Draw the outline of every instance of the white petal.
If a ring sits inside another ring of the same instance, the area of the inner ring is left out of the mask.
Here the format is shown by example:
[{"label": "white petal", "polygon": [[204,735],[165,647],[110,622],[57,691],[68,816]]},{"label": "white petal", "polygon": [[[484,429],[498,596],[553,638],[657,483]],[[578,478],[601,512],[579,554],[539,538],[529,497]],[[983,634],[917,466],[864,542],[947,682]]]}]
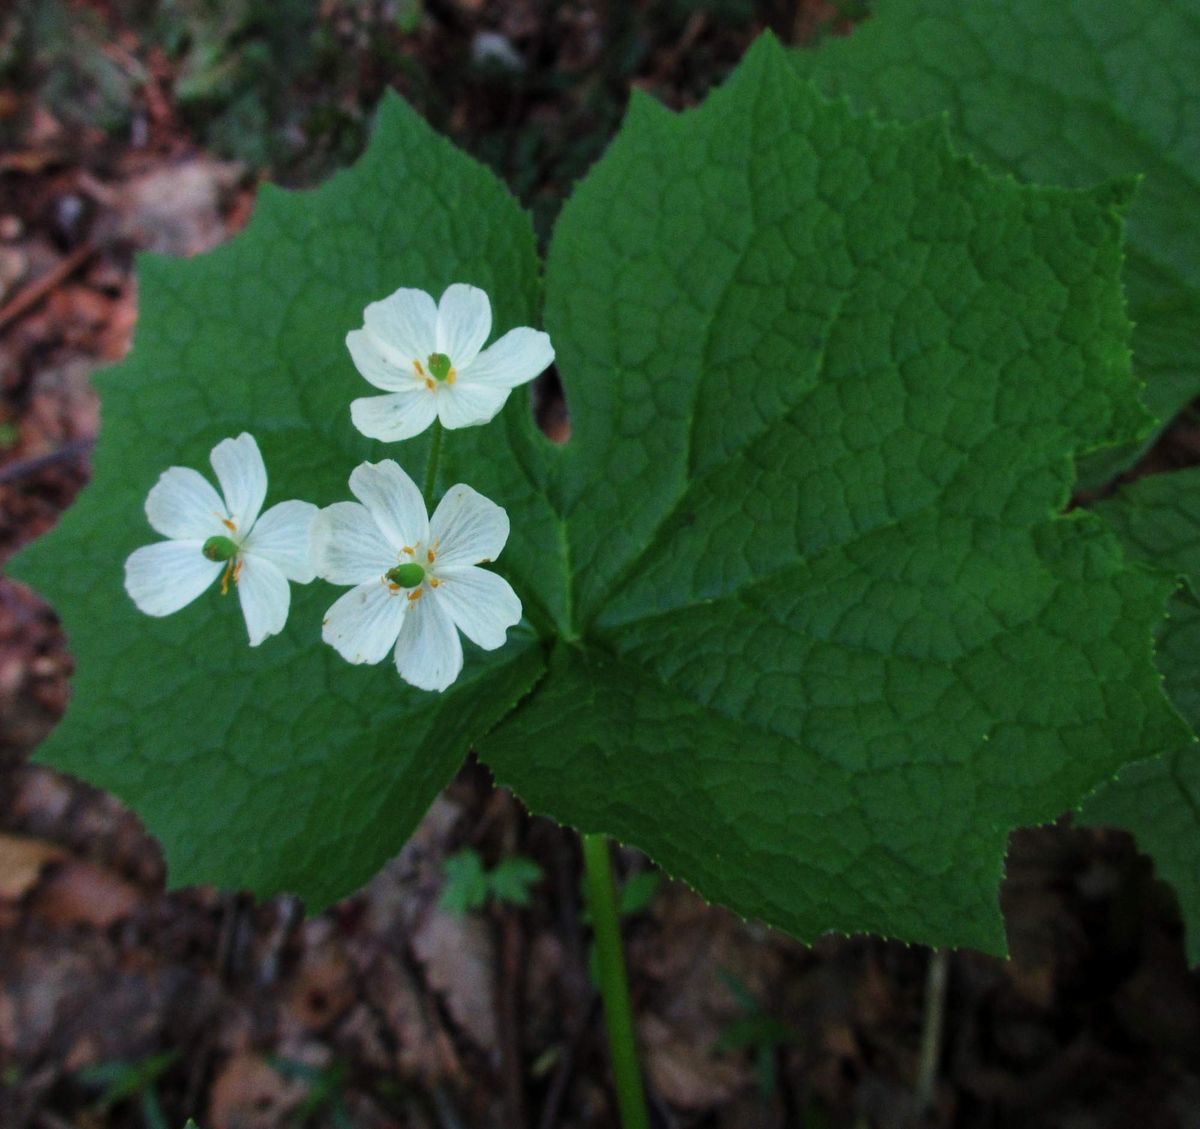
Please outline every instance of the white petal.
[{"label": "white petal", "polygon": [[442,692],[457,678],[463,663],[461,643],[452,620],[438,600],[431,598],[427,590],[417,601],[404,601],[410,604],[396,643],[395,660],[398,671],[405,681],[421,689]]},{"label": "white petal", "polygon": [[470,565],[439,573],[439,586],[430,594],[443,605],[455,625],[473,642],[485,650],[492,650],[504,645],[507,630],[519,622],[522,614],[521,602],[507,581],[494,573]]},{"label": "white petal", "polygon": [[202,553],[203,540],[176,540],[155,543],[135,550],[125,561],[125,588],[134,603],[143,613],[158,617],[169,615],[195,600],[216,578],[225,566],[222,562],[209,561]]},{"label": "white petal", "polygon": [[267,559],[288,579],[300,583],[309,583],[317,576],[310,556],[310,535],[312,522],[319,511],[314,504],[298,500],[291,500],[277,504],[266,511],[254,525],[250,534],[242,543],[242,557],[255,556]]},{"label": "white petal", "polygon": [[342,657],[354,664],[377,663],[383,659],[396,641],[409,603],[404,590],[392,591],[379,579],[351,588],[328,609],[323,622],[322,639],[335,648]]},{"label": "white petal", "polygon": [[366,437],[387,442],[395,442],[413,437],[426,429],[437,415],[436,397],[421,385],[410,392],[401,392],[385,395],[355,399],[350,406],[352,420],[356,428]]},{"label": "white petal", "polygon": [[287,578],[272,562],[261,556],[257,557],[243,554],[239,560],[239,566],[235,576],[239,598],[249,635],[250,646],[257,646],[266,638],[281,631],[286,623],[290,604],[290,590]]},{"label": "white petal", "polygon": [[383,460],[377,464],[361,463],[351,474],[349,482],[351,491],[367,509],[385,539],[393,547],[393,553],[425,543],[430,534],[426,507],[420,491],[409,475],[394,460]]},{"label": "white petal", "polygon": [[227,515],[225,503],[212,485],[198,472],[191,468],[171,467],[163,473],[150,491],[145,504],[146,515],[151,525],[158,533],[176,540],[205,540],[210,536],[222,534],[227,536],[230,531],[220,523]]},{"label": "white petal", "polygon": [[449,286],[443,294],[438,305],[436,333],[437,351],[449,357],[454,368],[466,368],[474,361],[491,331],[492,316],[490,302],[485,292],[477,287],[459,283]]},{"label": "white petal", "polygon": [[467,485],[459,483],[453,486],[445,493],[430,521],[431,547],[435,549],[438,568],[478,564],[495,560],[503,548],[509,534],[510,522],[505,510]]},{"label": "white petal", "polygon": [[401,288],[385,299],[369,304],[363,313],[366,330],[377,350],[397,368],[411,367],[413,360],[420,360],[423,364],[436,347],[437,306],[430,294],[417,289]]},{"label": "white petal", "polygon": [[496,388],[510,389],[532,380],[546,369],[554,359],[555,354],[548,334],[528,327],[519,327],[511,330],[481,353],[471,365],[458,373],[459,381],[471,385],[480,384]]},{"label": "white petal", "polygon": [[267,488],[267,475],[264,463],[256,441],[249,433],[244,432],[235,439],[224,439],[211,451],[210,460],[221,485],[229,515],[243,537],[249,532],[260,512]]},{"label": "white petal", "polygon": [[425,387],[413,367],[410,358],[407,364],[398,366],[390,362],[376,346],[364,330],[353,330],[346,335],[346,344],[358,372],[371,384],[386,391],[392,392]]},{"label": "white petal", "polygon": [[310,550],[313,566],[318,576],[334,584],[362,584],[370,581],[379,582],[385,572],[397,563],[397,551],[385,539],[365,507],[356,502],[341,502],[322,509],[313,520],[310,532]]},{"label": "white petal", "polygon": [[499,389],[488,386],[458,382],[454,385],[440,384],[433,399],[440,422],[449,430],[488,423],[500,410],[509,396],[508,389]]}]

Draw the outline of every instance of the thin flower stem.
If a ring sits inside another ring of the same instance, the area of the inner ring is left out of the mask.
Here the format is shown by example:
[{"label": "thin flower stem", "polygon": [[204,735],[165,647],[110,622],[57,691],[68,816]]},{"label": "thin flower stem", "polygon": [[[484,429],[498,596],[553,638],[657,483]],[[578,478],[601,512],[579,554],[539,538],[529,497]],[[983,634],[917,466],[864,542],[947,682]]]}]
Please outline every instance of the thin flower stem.
[{"label": "thin flower stem", "polygon": [[621,1129],[648,1129],[649,1124],[635,1039],[609,850],[609,841],[605,836],[582,834],[587,888],[600,975],[602,997],[620,1120]]},{"label": "thin flower stem", "polygon": [[435,419],[432,425],[431,432],[429,454],[424,483],[423,497],[425,498],[426,505],[432,507],[433,503],[433,493],[436,483],[443,433],[443,427],[440,420]]},{"label": "thin flower stem", "polygon": [[944,948],[931,951],[928,966],[918,1077],[915,1088],[915,1100],[919,1116],[925,1116],[933,1108],[938,1067],[940,1061],[944,1022],[948,973],[948,951]]}]

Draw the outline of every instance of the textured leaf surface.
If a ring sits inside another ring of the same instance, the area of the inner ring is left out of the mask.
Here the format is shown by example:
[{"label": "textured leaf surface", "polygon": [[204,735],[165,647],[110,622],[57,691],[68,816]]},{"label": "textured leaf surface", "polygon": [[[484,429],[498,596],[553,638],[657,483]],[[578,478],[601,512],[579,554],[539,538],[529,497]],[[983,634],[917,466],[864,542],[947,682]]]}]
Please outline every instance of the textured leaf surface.
[{"label": "textured leaf surface", "polygon": [[[820,50],[797,52],[795,64],[829,93],[848,94],[854,105],[904,120],[948,113],[954,136],[986,162],[1028,181],[1084,187],[1111,177],[1144,176],[1128,218],[1127,292],[1135,328],[1133,342],[1137,373],[1147,383],[1146,404],[1165,421],[1200,392],[1200,97],[1200,0],[1132,0],[1118,4],[1105,0],[878,0],[873,15],[847,39],[827,42]],[[1085,477],[1096,480],[1131,460],[1132,446],[1122,458],[1102,457],[1086,464]]]},{"label": "textured leaf surface", "polygon": [[[1169,604],[1169,618],[1160,629],[1158,662],[1169,696],[1193,728],[1200,727],[1200,606],[1195,595],[1200,589],[1200,469],[1143,478],[1115,498],[1096,507],[1115,527],[1131,553],[1154,567],[1174,571],[1187,581]],[[1142,849],[1153,856],[1159,876],[1175,887],[1187,930],[1187,946],[1190,963],[1200,963],[1200,750],[1191,741],[1150,760],[1126,767],[1115,781],[1102,785],[1083,807],[1081,821],[1125,828],[1135,835]]]},{"label": "textured leaf surface", "polygon": [[1119,286],[1119,222],[1106,194],[1033,189],[993,178],[951,151],[940,124],[882,126],[819,99],[766,40],[701,110],[677,116],[639,98],[620,136],[562,213],[548,262],[546,314],[576,425],[556,487],[573,574],[572,615],[539,691],[482,744],[481,755],[535,810],[631,841],[711,898],[809,937],[832,927],[1002,950],[996,890],[1009,828],[1055,816],[1109,769],[1179,735],[1151,662],[1151,632],[1171,584],[1127,566],[1115,538],[1090,514],[1057,517],[1070,492],[1072,452],[1126,437],[1139,426]]},{"label": "textured leaf surface", "polygon": [[[530,632],[488,657],[469,647],[467,673],[444,697],[405,688],[391,665],[352,669],[319,641],[321,615],[341,591],[324,584],[296,587],[286,633],[251,650],[236,599],[211,590],[184,611],[159,621],[138,614],[122,588],[122,562],[131,549],[158,539],[143,517],[145,495],[167,465],[191,466],[210,474],[207,455],[218,439],[250,429],[259,440],[270,476],[268,504],[294,496],[324,504],[349,497],[346,482],[353,465],[382,453],[351,428],[348,401],[370,390],[355,373],[342,341],[368,302],[405,283],[439,292],[451,280],[476,282],[493,296],[498,330],[533,319],[537,294],[537,266],[529,223],[501,185],[393,98],[383,106],[371,151],[355,168],[308,195],[264,190],[247,233],[192,262],[143,257],[140,266],[141,317],[131,359],[98,377],[104,417],[91,484],[52,534],[21,557],[18,574],[50,598],[62,617],[76,665],[70,708],[41,756],[125,798],[164,844],[173,883],[208,882],[303,894],[314,908],[357,887],[397,850],[478,735],[529,689],[544,663]],[[510,490],[508,504],[530,540],[539,537],[539,518]],[[419,480],[425,467],[425,443],[419,440],[393,453]],[[527,405],[516,404],[512,436],[516,451],[529,430]]]},{"label": "textured leaf surface", "polygon": [[[991,176],[952,151],[940,125],[883,126],[819,99],[772,41],[763,41],[705,108],[677,117],[639,98],[618,141],[577,191],[557,229],[547,275],[547,317],[575,421],[572,442],[556,449],[534,435],[526,397],[515,396],[497,424],[448,436],[441,485],[463,479],[508,508],[514,531],[499,564],[522,596],[531,627],[490,657],[473,651],[466,675],[444,698],[406,690],[389,668],[349,668],[315,640],[332,588],[300,590],[287,634],[249,651],[235,606],[213,594],[168,621],[138,617],[120,589],[121,560],[147,539],[141,501],[164,465],[201,465],[215,440],[246,428],[259,436],[272,476],[271,498],[341,499],[350,466],[378,452],[351,431],[347,402],[364,390],[341,345],[366,302],[400,286],[476,282],[494,296],[497,330],[535,322],[537,283],[529,226],[494,180],[391,102],[365,160],[311,196],[269,193],[248,233],[203,260],[144,264],[142,324],[131,360],[103,379],[104,423],[93,486],[21,572],[56,600],[79,663],[73,704],[46,757],[127,797],[165,842],[174,878],[299,891],[314,905],[349,891],[398,845],[471,741],[536,810],[634,842],[709,897],[808,937],[832,928],[1002,949],[996,887],[1009,828],[1056,815],[1125,763],[1184,740],[1153,670],[1151,636],[1172,581],[1128,565],[1115,535],[1091,514],[1063,516],[1076,452],[1130,439],[1144,423],[1131,378],[1119,281],[1122,192],[1033,189]],[[418,441],[388,450],[419,476],[426,448]]]}]

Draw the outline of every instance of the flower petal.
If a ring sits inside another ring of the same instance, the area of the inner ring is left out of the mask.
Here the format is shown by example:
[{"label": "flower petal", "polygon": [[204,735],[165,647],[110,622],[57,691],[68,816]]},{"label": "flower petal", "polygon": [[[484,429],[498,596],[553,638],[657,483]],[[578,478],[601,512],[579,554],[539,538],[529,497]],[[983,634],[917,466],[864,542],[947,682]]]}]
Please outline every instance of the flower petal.
[{"label": "flower petal", "polygon": [[404,601],[410,605],[396,642],[395,661],[401,677],[410,684],[424,690],[443,691],[454,682],[462,668],[463,660],[461,643],[456,629],[445,608],[427,590],[422,597],[414,601]]},{"label": "flower petal", "polygon": [[528,327],[519,327],[511,330],[481,353],[469,367],[458,374],[459,381],[472,385],[480,384],[488,387],[510,389],[532,380],[546,369],[554,359],[555,353],[548,334]]},{"label": "flower petal", "polygon": [[410,438],[425,430],[437,415],[436,397],[422,386],[418,386],[411,391],[355,399],[350,406],[352,420],[356,428],[366,437],[387,442],[395,442]]},{"label": "flower petal", "polygon": [[400,634],[408,604],[404,590],[394,592],[377,579],[350,589],[329,608],[323,620],[322,639],[337,650],[342,657],[354,664],[377,663],[385,657]]},{"label": "flower petal", "polygon": [[174,540],[155,543],[135,550],[125,561],[125,588],[138,609],[146,614],[157,617],[169,615],[193,601],[213,582],[223,569],[223,563],[208,560],[202,553],[203,540]]},{"label": "flower petal", "polygon": [[423,384],[414,369],[410,359],[407,364],[398,367],[387,359],[364,330],[353,330],[347,334],[345,341],[356,369],[369,383],[383,390],[391,392],[422,388]]},{"label": "flower petal", "polygon": [[345,585],[380,581],[384,573],[397,563],[396,549],[388,543],[365,507],[355,502],[341,502],[325,507],[314,517],[310,531],[310,552],[313,566],[318,576],[331,583]]},{"label": "flower petal", "polygon": [[459,382],[454,385],[440,384],[436,390],[436,394],[433,399],[440,422],[449,430],[488,423],[500,411],[509,395],[508,390]]},{"label": "flower petal", "polygon": [[361,463],[351,474],[349,482],[351,491],[366,508],[393,550],[393,564],[396,552],[426,542],[430,534],[426,507],[420,491],[406,472],[394,460],[383,460],[377,464]]},{"label": "flower petal", "polygon": [[439,572],[439,585],[431,594],[437,602],[441,603],[456,626],[473,642],[485,650],[492,650],[504,645],[507,630],[520,622],[522,605],[509,583],[496,574],[472,565]]},{"label": "flower petal", "polygon": [[491,331],[492,317],[490,302],[485,291],[476,287],[460,283],[449,286],[443,294],[438,305],[436,331],[437,351],[449,357],[454,368],[466,368],[474,361]]},{"label": "flower petal", "polygon": [[180,467],[171,467],[163,473],[150,491],[145,504],[146,515],[152,527],[160,534],[178,540],[204,540],[211,536],[230,532],[220,522],[227,514],[225,503],[212,485],[195,469]]},{"label": "flower petal", "polygon": [[267,475],[264,463],[256,441],[249,433],[244,432],[235,439],[223,439],[211,452],[210,461],[221,485],[229,515],[241,536],[248,534],[260,512],[267,488]]},{"label": "flower petal", "polygon": [[436,552],[438,569],[489,562],[498,557],[509,535],[510,523],[505,510],[467,485],[462,483],[452,486],[443,496],[430,521],[431,546]]},{"label": "flower petal", "polygon": [[287,578],[271,561],[261,556],[244,555],[240,556],[235,576],[239,599],[249,635],[250,646],[256,646],[269,636],[279,633],[285,625],[290,605],[290,589]]},{"label": "flower petal", "polygon": [[411,366],[414,359],[423,362],[436,348],[437,307],[431,295],[419,289],[401,288],[383,300],[370,303],[364,311],[364,321],[367,333],[382,356],[400,370]]},{"label": "flower petal", "polygon": [[301,500],[291,500],[277,504],[266,511],[254,525],[250,534],[242,544],[243,557],[256,556],[270,561],[287,579],[301,583],[310,583],[316,576],[310,553],[310,536],[312,523],[319,511],[315,505]]}]

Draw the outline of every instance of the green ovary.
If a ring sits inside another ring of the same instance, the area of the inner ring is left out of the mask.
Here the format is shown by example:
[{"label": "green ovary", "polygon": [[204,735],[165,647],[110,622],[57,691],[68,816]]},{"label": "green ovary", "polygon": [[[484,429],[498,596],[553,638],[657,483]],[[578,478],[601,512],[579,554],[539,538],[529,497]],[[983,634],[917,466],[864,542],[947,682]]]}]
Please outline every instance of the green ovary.
[{"label": "green ovary", "polygon": [[444,354],[438,353],[431,353],[427,359],[427,366],[431,375],[438,381],[446,381],[452,370],[450,358]]},{"label": "green ovary", "polygon": [[420,585],[425,575],[425,570],[421,565],[414,563],[406,563],[397,566],[388,571],[385,575],[388,581],[403,588],[414,588]]},{"label": "green ovary", "polygon": [[211,561],[217,562],[230,560],[238,553],[238,545],[228,537],[217,535],[208,538],[204,543],[202,550],[204,556]]}]

